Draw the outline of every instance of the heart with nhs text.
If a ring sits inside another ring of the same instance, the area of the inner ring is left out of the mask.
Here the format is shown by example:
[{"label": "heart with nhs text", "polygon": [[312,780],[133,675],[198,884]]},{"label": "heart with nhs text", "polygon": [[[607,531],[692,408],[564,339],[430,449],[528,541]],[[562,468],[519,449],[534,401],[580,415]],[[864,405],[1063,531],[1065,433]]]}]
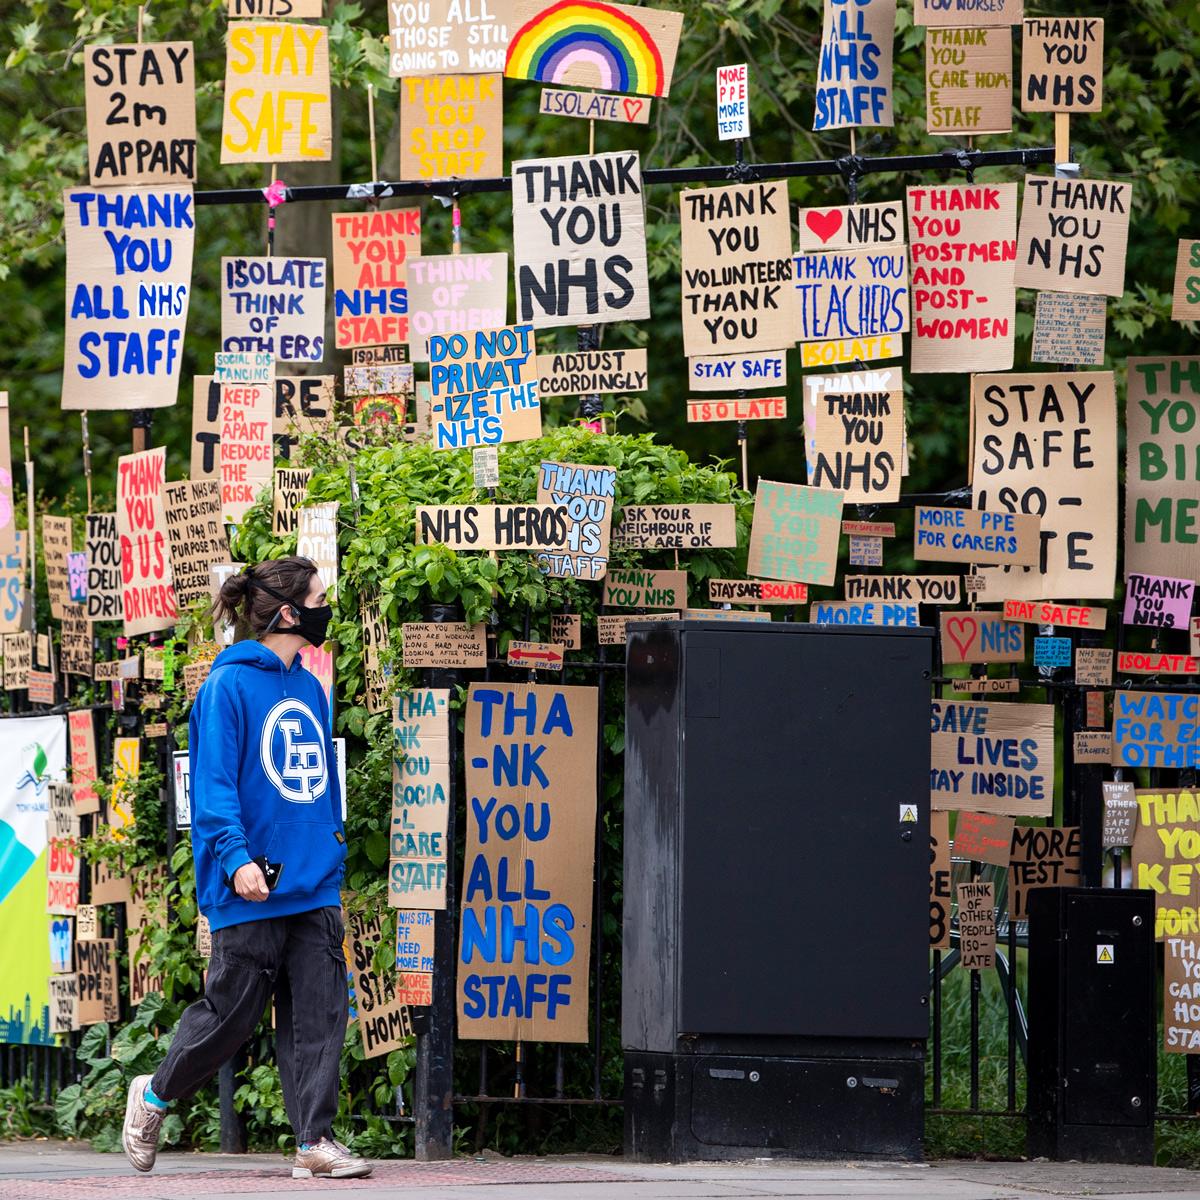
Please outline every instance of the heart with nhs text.
[{"label": "heart with nhs text", "polygon": [[838,208],[824,213],[817,210],[811,210],[806,213],[805,218],[806,224],[812,233],[824,244],[840,231],[843,223],[843,214]]}]

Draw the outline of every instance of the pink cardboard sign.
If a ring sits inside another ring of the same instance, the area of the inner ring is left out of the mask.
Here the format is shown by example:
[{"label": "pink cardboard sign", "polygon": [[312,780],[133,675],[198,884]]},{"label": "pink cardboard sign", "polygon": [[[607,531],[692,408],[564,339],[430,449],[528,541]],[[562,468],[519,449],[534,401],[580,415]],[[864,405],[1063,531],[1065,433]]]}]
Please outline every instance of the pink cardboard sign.
[{"label": "pink cardboard sign", "polygon": [[1194,581],[1131,572],[1126,578],[1126,594],[1123,623],[1127,625],[1138,625],[1180,629],[1188,626],[1192,608]]}]

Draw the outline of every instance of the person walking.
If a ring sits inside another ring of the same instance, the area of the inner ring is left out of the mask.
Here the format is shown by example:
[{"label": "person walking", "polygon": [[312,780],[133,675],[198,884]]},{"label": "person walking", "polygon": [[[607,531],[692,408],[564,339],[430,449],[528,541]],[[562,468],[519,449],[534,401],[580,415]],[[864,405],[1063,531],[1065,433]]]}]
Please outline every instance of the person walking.
[{"label": "person walking", "polygon": [[292,1178],[347,1178],[367,1176],[373,1168],[333,1138],[332,1123],[338,1109],[341,1053],[347,1021],[348,997],[340,895],[346,848],[327,700],[317,680],[299,663],[303,645],[323,646],[332,612],[314,563],[296,555],[261,563],[225,580],[213,609],[214,620],[232,621],[256,638],[238,641],[219,654],[193,705],[188,725],[197,903],[212,929],[213,949],[203,997],[183,1011],[167,1055],[153,1074],[134,1077],[129,1089],[122,1137],[126,1156],[139,1172],[154,1167],[161,1125],[171,1102],[191,1097],[249,1039],[274,991],[277,1057],[284,1101],[298,1143]]}]

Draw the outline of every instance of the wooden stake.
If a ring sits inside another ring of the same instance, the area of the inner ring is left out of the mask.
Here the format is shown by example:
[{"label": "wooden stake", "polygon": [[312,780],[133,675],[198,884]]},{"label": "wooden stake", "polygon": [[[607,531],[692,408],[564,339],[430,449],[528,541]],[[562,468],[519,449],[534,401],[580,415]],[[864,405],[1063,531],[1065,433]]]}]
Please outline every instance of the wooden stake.
[{"label": "wooden stake", "polygon": [[93,506],[91,455],[87,415],[86,410],[80,413],[81,421],[82,451],[87,497],[87,511],[91,513]]},{"label": "wooden stake", "polygon": [[746,432],[744,423],[739,423],[739,440],[741,455],[742,479],[743,490],[750,491],[749,484],[748,461],[748,438]]},{"label": "wooden stake", "polygon": [[29,610],[31,635],[36,635],[37,622],[36,607],[36,535],[34,489],[34,464],[31,457],[28,425],[23,427],[26,483],[27,518],[27,537],[29,568]]},{"label": "wooden stake", "polygon": [[371,179],[373,183],[378,180],[377,145],[374,111],[374,85],[369,83],[367,88],[369,137],[371,172]]},{"label": "wooden stake", "polygon": [[589,155],[594,155],[595,151],[595,119],[589,119],[589,147],[588,151]]},{"label": "wooden stake", "polygon": [[137,15],[136,38],[137,43],[141,44],[143,41],[143,28],[144,24],[145,4],[138,7]]},{"label": "wooden stake", "polygon": [[1070,138],[1070,113],[1054,113],[1055,119],[1055,163],[1067,163],[1071,161]]},{"label": "wooden stake", "polygon": [[849,137],[850,153],[852,156],[856,155],[856,131],[854,127],[849,128]]}]

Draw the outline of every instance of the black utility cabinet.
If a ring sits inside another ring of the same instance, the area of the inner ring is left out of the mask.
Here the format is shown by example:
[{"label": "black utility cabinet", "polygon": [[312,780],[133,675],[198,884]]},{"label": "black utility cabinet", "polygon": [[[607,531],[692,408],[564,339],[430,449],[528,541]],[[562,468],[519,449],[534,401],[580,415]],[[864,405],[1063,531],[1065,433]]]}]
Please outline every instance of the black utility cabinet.
[{"label": "black utility cabinet", "polygon": [[625,1054],[625,1145],[627,1157],[642,1160],[720,1159],[756,1155],[919,1157],[923,1125],[924,1044],[928,1028],[928,822],[932,630],[924,629],[835,628],[779,623],[690,621],[630,627],[627,670],[622,1037]]}]

